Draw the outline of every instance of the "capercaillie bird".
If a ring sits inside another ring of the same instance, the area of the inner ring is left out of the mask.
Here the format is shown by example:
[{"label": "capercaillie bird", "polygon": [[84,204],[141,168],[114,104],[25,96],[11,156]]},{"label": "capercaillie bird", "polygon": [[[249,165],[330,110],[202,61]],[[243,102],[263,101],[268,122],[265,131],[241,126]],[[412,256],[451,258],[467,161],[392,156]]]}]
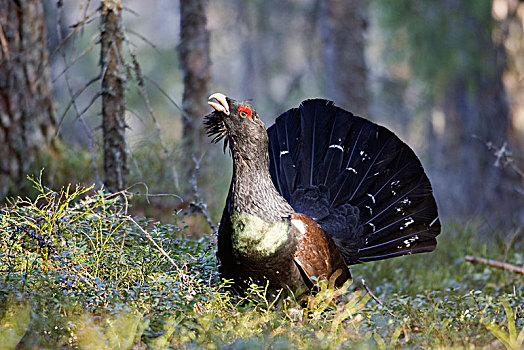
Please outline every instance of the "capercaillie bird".
[{"label": "capercaillie bird", "polygon": [[335,106],[331,101],[316,99],[303,101],[299,107],[291,109],[279,116],[273,125],[267,129],[252,105],[247,102],[238,102],[219,93],[211,95],[208,102],[215,110],[203,120],[208,134],[215,143],[224,138],[224,151],[228,145],[233,159],[233,175],[218,232],[218,248],[219,270],[223,278],[232,279],[237,289],[244,290],[250,283],[264,284],[268,282],[274,288],[284,287],[304,291],[310,289],[317,280],[333,278],[338,286],[350,278],[349,265],[404,255],[434,251],[441,227],[431,185],[418,158],[408,145],[387,129]]}]

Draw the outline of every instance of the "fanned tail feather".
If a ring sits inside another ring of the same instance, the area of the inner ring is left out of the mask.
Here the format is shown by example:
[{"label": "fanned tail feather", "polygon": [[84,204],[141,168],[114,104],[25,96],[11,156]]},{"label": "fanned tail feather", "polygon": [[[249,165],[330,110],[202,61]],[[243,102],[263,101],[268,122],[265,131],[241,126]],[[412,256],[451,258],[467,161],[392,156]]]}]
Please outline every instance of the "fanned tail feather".
[{"label": "fanned tail feather", "polygon": [[302,212],[314,218],[333,238],[348,264],[356,263],[430,251],[436,247],[436,237],[440,232],[440,224],[431,186],[419,160],[411,149],[389,130],[341,109],[329,101],[317,99],[304,101],[299,108],[290,110],[278,117],[274,125],[268,129],[269,139],[270,172],[276,187],[297,212]]}]

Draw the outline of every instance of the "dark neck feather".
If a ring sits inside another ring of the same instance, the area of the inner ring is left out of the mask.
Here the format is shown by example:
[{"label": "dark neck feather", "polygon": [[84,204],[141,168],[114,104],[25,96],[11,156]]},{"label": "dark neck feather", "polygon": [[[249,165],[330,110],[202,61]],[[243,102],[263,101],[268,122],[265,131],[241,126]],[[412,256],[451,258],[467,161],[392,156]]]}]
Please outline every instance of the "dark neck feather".
[{"label": "dark neck feather", "polygon": [[244,152],[233,150],[233,175],[230,194],[233,213],[246,213],[254,215],[267,222],[274,222],[279,221],[290,216],[294,211],[284,198],[279,193],[272,182],[269,170],[269,161],[266,143],[264,151],[259,149],[252,151],[248,157]]}]

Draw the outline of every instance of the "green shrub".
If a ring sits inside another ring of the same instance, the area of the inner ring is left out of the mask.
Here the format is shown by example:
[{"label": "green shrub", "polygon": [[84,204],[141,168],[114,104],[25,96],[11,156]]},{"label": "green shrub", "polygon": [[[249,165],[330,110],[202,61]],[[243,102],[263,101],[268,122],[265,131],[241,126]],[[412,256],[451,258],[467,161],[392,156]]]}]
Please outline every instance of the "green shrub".
[{"label": "green shrub", "polygon": [[[227,281],[220,281],[216,271],[214,237],[206,234],[196,241],[184,234],[186,226],[175,213],[172,225],[129,216],[130,196],[124,192],[110,196],[91,187],[71,186],[55,191],[42,185],[40,179],[31,179],[39,195],[33,199],[21,198],[0,210],[0,343],[3,348],[37,348],[78,347],[83,349],[147,347],[152,349],[175,348],[312,348],[473,347],[497,343],[513,349],[522,346],[524,321],[522,275],[465,262],[463,256],[472,254],[498,259],[505,256],[510,263],[522,265],[523,255],[502,242],[477,240],[474,226],[446,225],[436,252],[352,267],[353,281],[336,290],[329,281],[318,281],[317,292],[307,296],[297,297],[288,291],[276,292],[254,285],[242,297],[229,294]],[[383,304],[378,304],[362,287],[360,281],[364,277]]]}]

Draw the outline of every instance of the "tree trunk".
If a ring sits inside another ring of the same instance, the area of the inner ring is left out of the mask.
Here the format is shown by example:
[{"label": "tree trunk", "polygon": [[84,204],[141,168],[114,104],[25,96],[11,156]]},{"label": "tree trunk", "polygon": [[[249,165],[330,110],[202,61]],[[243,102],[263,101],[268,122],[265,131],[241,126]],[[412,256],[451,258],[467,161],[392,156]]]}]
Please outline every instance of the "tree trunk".
[{"label": "tree trunk", "polygon": [[0,200],[16,189],[19,195],[20,188],[25,186],[27,173],[38,168],[43,155],[49,150],[50,142],[54,135],[56,123],[53,108],[48,67],[48,56],[43,8],[41,0],[26,0],[22,1],[0,0],[0,159]]},{"label": "tree trunk", "polygon": [[188,156],[200,152],[206,135],[202,127],[201,117],[209,113],[209,108],[207,104],[207,98],[210,93],[208,86],[210,79],[209,33],[206,27],[206,10],[207,0],[194,0],[190,1],[180,1],[180,31],[181,39],[179,49],[180,63],[183,74],[184,89],[182,105],[183,113],[183,124],[184,150]]},{"label": "tree trunk", "polygon": [[502,227],[512,225],[524,216],[524,196],[516,192],[522,180],[510,167],[503,167],[504,159],[497,159],[495,154],[509,139],[511,125],[508,104],[502,80],[506,59],[504,48],[491,42],[484,42],[482,46],[493,51],[493,73],[478,78],[474,89],[468,88],[461,77],[455,77],[441,103],[445,118],[445,127],[439,132],[432,132],[437,141],[431,143],[440,145],[442,151],[430,150],[434,167],[433,174],[438,175],[435,186],[439,201],[442,205],[444,216],[454,218],[479,215],[494,226]]},{"label": "tree trunk", "polygon": [[104,184],[109,191],[115,192],[123,189],[128,172],[125,142],[125,116],[124,89],[125,75],[121,53],[123,37],[122,26],[122,0],[103,0],[101,6],[101,56],[100,61],[103,76],[102,83],[102,105],[104,152]]},{"label": "tree trunk", "polygon": [[327,0],[320,2],[320,29],[323,46],[322,54],[325,78],[325,93],[328,98],[333,100],[339,105],[359,115],[366,116],[368,111],[367,69],[364,54],[365,41],[364,34],[366,27],[363,5],[361,0]]}]

